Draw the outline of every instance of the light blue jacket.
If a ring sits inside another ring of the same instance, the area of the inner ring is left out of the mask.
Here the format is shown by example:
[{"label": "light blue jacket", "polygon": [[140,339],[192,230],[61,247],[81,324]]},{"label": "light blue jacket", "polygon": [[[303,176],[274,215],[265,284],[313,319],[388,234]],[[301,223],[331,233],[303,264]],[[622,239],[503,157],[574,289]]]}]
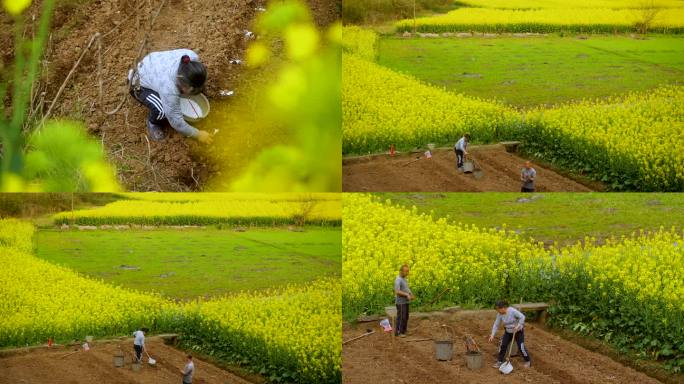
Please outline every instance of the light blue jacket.
[{"label": "light blue jacket", "polygon": [[516,326],[519,325],[522,330],[524,325],[525,317],[523,313],[512,307],[508,307],[505,315],[497,314],[495,322],[493,326],[491,335],[495,335],[501,323],[503,323],[506,332],[513,333]]},{"label": "light blue jacket", "polygon": [[180,105],[180,92],[177,87],[176,83],[178,71],[182,56],[187,55],[194,61],[198,61],[199,57],[196,53],[188,49],[178,49],[169,51],[153,52],[147,55],[137,66],[137,73],[139,80],[141,86],[155,91],[159,94],[162,104],[163,111],[171,126],[177,131],[189,137],[197,137],[199,131],[184,120]]}]

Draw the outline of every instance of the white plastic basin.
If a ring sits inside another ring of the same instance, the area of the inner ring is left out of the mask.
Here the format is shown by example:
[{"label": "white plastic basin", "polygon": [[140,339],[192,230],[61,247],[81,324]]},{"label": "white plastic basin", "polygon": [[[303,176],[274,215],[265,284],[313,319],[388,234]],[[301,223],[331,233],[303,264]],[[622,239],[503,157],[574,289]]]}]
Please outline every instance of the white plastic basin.
[{"label": "white plastic basin", "polygon": [[181,110],[185,120],[191,122],[196,122],[202,119],[207,117],[210,111],[210,104],[208,98],[203,94],[196,95],[188,96],[181,97],[180,102]]}]

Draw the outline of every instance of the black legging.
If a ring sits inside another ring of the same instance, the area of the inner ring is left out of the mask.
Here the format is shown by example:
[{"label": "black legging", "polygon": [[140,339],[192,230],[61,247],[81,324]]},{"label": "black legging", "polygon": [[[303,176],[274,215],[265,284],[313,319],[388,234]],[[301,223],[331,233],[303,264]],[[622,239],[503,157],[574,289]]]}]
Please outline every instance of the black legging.
[{"label": "black legging", "polygon": [[[503,362],[506,356],[508,349],[513,337],[513,333],[505,332],[501,340],[499,353],[498,356],[498,361]],[[524,343],[524,330],[522,329],[515,334],[515,341],[518,346],[518,348],[525,361],[529,362],[530,358],[528,352]]]},{"label": "black legging", "polygon": [[409,317],[409,304],[408,303],[404,304],[396,304],[397,311],[397,315],[395,335],[406,334],[407,330],[407,326]]},{"label": "black legging", "polygon": [[459,168],[463,167],[464,159],[464,152],[458,149],[454,148],[455,154],[456,152],[457,167]]},{"label": "black legging", "polygon": [[142,355],[143,347],[138,345],[134,345],[134,347],[136,358],[137,361],[140,362],[142,358]]},{"label": "black legging", "polygon": [[149,109],[148,118],[151,123],[159,125],[165,122],[166,118],[161,99],[159,93],[153,90],[143,87],[137,89],[131,88],[130,93],[137,101]]}]

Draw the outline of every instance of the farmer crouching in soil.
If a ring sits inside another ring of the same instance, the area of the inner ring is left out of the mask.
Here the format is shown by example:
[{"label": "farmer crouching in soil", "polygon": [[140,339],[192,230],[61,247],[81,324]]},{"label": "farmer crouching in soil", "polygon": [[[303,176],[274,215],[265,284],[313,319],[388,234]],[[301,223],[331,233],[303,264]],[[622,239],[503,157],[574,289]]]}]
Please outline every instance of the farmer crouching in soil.
[{"label": "farmer crouching in soil", "polygon": [[468,144],[470,141],[470,134],[467,133],[457,141],[454,147],[454,150],[456,155],[456,159],[457,167],[458,171],[463,171],[464,161],[465,156],[468,155],[467,148]]},{"label": "farmer crouching in soil", "polygon": [[521,181],[522,183],[521,192],[535,192],[535,186],[536,170],[532,166],[530,161],[525,161],[524,167],[521,171]]},{"label": "farmer crouching in soil", "polygon": [[396,277],[394,284],[395,300],[397,311],[397,315],[395,335],[399,337],[406,337],[409,315],[409,301],[415,299],[415,297],[412,293],[409,287],[406,279],[409,274],[409,267],[406,265],[402,265],[400,269],[399,276]]},{"label": "farmer crouching in soil", "polygon": [[192,137],[205,144],[211,144],[212,138],[207,132],[198,130],[185,121],[181,110],[180,97],[200,94],[203,90],[207,77],[207,69],[199,60],[199,56],[195,52],[185,49],[179,49],[170,51],[154,52],[147,55],[129,76],[131,86],[130,93],[139,102],[149,109],[147,125],[149,135],[152,140],[159,141],[165,139],[164,127],[167,122],[177,131],[185,136]]},{"label": "farmer crouching in soil", "polygon": [[500,343],[497,362],[492,366],[498,369],[504,362],[509,346],[512,341],[516,342],[519,350],[525,361],[524,367],[529,368],[531,364],[530,357],[524,343],[524,326],[525,316],[519,311],[511,306],[505,301],[496,301],[495,308],[498,313],[490,335],[487,341],[492,342],[500,325],[503,323],[505,331]]},{"label": "farmer crouching in soil", "polygon": [[133,335],[134,337],[134,349],[137,363],[142,361],[142,354],[145,348],[145,335],[149,330],[144,327],[139,330],[135,331]]}]

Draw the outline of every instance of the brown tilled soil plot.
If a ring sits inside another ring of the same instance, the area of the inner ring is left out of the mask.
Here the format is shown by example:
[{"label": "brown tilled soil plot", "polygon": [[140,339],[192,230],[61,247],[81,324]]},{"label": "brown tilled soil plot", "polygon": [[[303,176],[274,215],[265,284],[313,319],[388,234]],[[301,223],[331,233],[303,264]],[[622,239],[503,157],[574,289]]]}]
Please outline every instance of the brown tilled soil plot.
[{"label": "brown tilled soil plot", "polygon": [[[596,384],[613,383],[629,383],[652,384],[658,381],[603,355],[589,351],[544,330],[533,323],[527,323],[525,330],[526,342],[532,361],[532,367],[528,369],[522,367],[523,361],[521,357],[512,358],[514,372],[505,376],[492,366],[496,360],[498,342],[488,343],[486,337],[490,331],[496,313],[492,311],[463,311],[442,317],[409,321],[408,338],[395,338],[393,346],[389,334],[382,333],[377,324],[369,323],[353,326],[345,326],[343,334],[346,341],[365,332],[366,328],[374,328],[376,333],[343,346],[343,382],[350,384],[364,383],[385,384],[409,383],[413,384],[494,383]],[[443,338],[442,324],[450,325],[455,332],[454,356],[452,361],[436,361],[433,341],[410,341],[425,338]],[[473,336],[483,352],[483,367],[478,370],[468,370],[464,357],[465,347],[462,341],[466,334]]]},{"label": "brown tilled soil plot", "polygon": [[[479,180],[472,174],[459,173],[456,168],[454,151],[450,149],[438,149],[434,151],[432,159],[422,158],[414,162],[421,153],[392,156],[382,155],[352,158],[343,160],[343,191],[348,192],[370,192],[374,191],[395,192],[470,192],[483,191],[506,192],[519,192],[521,185],[519,178],[525,159],[508,152],[500,145],[472,146],[468,152],[483,172]],[[594,189],[581,184],[550,169],[534,164],[537,174],[537,192],[586,192]]]},{"label": "brown tilled soil plot", "polygon": [[[243,73],[242,66],[229,64],[232,59],[242,59],[249,42],[244,35],[259,12],[257,8],[266,6],[267,0],[88,0],[83,1],[58,1],[44,69],[47,74],[47,85],[43,80],[41,88],[46,90],[45,100],[48,105],[54,97],[84,48],[96,32],[101,33],[101,71],[98,72],[98,51],[96,42],[84,57],[55,107],[52,117],[64,117],[85,121],[89,131],[102,142],[108,158],[116,165],[120,181],[128,190],[142,190],[183,191],[200,189],[210,177],[221,171],[206,153],[207,148],[194,140],[185,138],[168,127],[169,137],[161,143],[147,141],[145,122],[147,111],[126,93],[127,70],[135,63],[147,30],[152,28],[141,56],[152,51],[185,48],[194,49],[208,68],[209,76],[206,93],[210,99],[217,98],[221,90],[237,90],[236,95],[244,94],[249,85],[241,82]],[[308,0],[317,24],[324,26],[338,19],[339,6],[337,0]],[[12,20],[3,13],[0,18],[4,30],[0,34],[0,59],[5,66],[10,66],[14,56]],[[26,12],[27,26],[26,35],[31,36],[31,17],[40,15],[40,1],[34,1],[34,5]],[[256,138],[243,137],[244,146],[252,145],[256,156],[259,142]],[[112,116],[105,115],[102,110],[113,111],[125,97],[126,101],[122,108]],[[99,89],[100,77],[104,88],[103,106],[99,102]],[[158,18],[152,17],[159,11]]]},{"label": "brown tilled soil plot", "polygon": [[[120,384],[138,383],[143,384],[180,383],[182,377],[179,371],[185,364],[185,353],[165,344],[160,339],[148,339],[146,342],[151,356],[158,361],[156,366],[150,366],[144,363],[139,371],[132,371],[132,340],[99,344],[95,343],[89,352],[82,351],[68,355],[73,350],[62,347],[50,349],[37,349],[29,352],[0,357],[0,383],[53,384],[91,384],[95,383]],[[251,383],[214,365],[194,358],[196,373],[192,383],[213,384],[248,384]],[[125,354],[125,366],[117,369],[113,363],[113,357],[118,351],[120,346]]]}]

